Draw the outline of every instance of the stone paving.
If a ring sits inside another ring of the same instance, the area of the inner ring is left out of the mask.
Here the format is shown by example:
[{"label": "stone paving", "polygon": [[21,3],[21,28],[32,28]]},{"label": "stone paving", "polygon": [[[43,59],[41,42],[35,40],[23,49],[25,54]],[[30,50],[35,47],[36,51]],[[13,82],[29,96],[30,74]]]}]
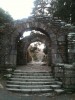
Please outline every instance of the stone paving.
[{"label": "stone paving", "polygon": [[51,97],[49,96],[40,96],[34,95],[36,96],[26,96],[16,95],[14,94],[1,89],[0,90],[0,100],[75,100],[75,94],[64,94]]},{"label": "stone paving", "polygon": [[21,70],[28,72],[49,72],[50,71],[50,67],[47,66],[47,64],[46,66],[44,62],[32,62],[30,63],[25,66],[21,66],[16,69]]}]

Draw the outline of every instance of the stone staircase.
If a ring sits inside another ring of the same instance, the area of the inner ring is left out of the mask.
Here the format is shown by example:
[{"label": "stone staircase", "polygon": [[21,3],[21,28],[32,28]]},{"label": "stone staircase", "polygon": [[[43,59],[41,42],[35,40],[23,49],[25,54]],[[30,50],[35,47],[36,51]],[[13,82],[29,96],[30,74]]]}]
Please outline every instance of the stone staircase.
[{"label": "stone staircase", "polygon": [[55,93],[60,93],[64,92],[64,91],[61,86],[62,86],[62,82],[57,81],[53,78],[52,73],[48,72],[26,72],[22,70],[15,70],[13,74],[11,76],[7,81],[7,85],[6,86],[7,90],[18,93],[25,94],[47,94],[48,93],[52,95]]}]

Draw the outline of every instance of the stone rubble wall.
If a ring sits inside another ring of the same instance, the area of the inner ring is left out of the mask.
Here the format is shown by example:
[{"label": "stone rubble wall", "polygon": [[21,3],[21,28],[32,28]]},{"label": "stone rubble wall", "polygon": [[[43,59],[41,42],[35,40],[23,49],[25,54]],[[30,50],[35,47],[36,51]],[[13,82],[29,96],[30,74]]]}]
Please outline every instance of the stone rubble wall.
[{"label": "stone rubble wall", "polygon": [[66,90],[72,91],[75,91],[75,64],[67,64],[60,63],[56,64],[56,66],[54,68],[54,76],[55,78],[60,80],[61,82],[62,80],[63,86]]}]

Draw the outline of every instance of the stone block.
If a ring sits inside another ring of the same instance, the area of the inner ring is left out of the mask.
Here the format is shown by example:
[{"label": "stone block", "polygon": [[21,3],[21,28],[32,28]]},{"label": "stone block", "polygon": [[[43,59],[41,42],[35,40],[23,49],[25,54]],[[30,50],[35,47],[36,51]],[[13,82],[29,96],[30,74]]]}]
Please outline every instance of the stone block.
[{"label": "stone block", "polygon": [[64,81],[65,86],[66,85],[70,85],[71,83],[71,79],[69,78],[65,78]]},{"label": "stone block", "polygon": [[71,84],[75,84],[75,77],[73,78],[71,78]]},{"label": "stone block", "polygon": [[63,77],[63,73],[55,73],[55,77],[59,77],[62,78]]}]

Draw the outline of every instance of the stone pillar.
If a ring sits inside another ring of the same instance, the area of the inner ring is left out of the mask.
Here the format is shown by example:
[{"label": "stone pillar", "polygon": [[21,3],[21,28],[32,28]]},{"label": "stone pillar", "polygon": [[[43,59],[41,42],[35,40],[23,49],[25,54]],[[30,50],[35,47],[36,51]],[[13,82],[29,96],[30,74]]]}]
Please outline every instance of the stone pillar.
[{"label": "stone pillar", "polygon": [[13,34],[11,37],[10,47],[11,46],[9,57],[10,59],[9,60],[9,64],[16,65],[17,53],[16,38],[16,36],[15,38]]},{"label": "stone pillar", "polygon": [[27,51],[25,51],[24,54],[23,61],[24,65],[27,65]]},{"label": "stone pillar", "polygon": [[27,63],[27,43],[23,43],[24,47],[23,48],[23,64],[26,65]]},{"label": "stone pillar", "polygon": [[63,84],[62,84],[64,89],[68,92],[72,92],[75,91],[75,65],[66,64],[62,63],[59,63],[54,67],[54,71],[55,75],[54,76],[55,78],[60,80],[60,82],[61,80]]},{"label": "stone pillar", "polygon": [[63,85],[64,83],[63,87],[68,91],[73,91],[71,92],[75,91],[75,66],[73,65],[65,64],[64,67],[64,80]]},{"label": "stone pillar", "polygon": [[48,65],[51,66],[52,62],[52,58],[51,47],[49,47],[48,50]]}]

